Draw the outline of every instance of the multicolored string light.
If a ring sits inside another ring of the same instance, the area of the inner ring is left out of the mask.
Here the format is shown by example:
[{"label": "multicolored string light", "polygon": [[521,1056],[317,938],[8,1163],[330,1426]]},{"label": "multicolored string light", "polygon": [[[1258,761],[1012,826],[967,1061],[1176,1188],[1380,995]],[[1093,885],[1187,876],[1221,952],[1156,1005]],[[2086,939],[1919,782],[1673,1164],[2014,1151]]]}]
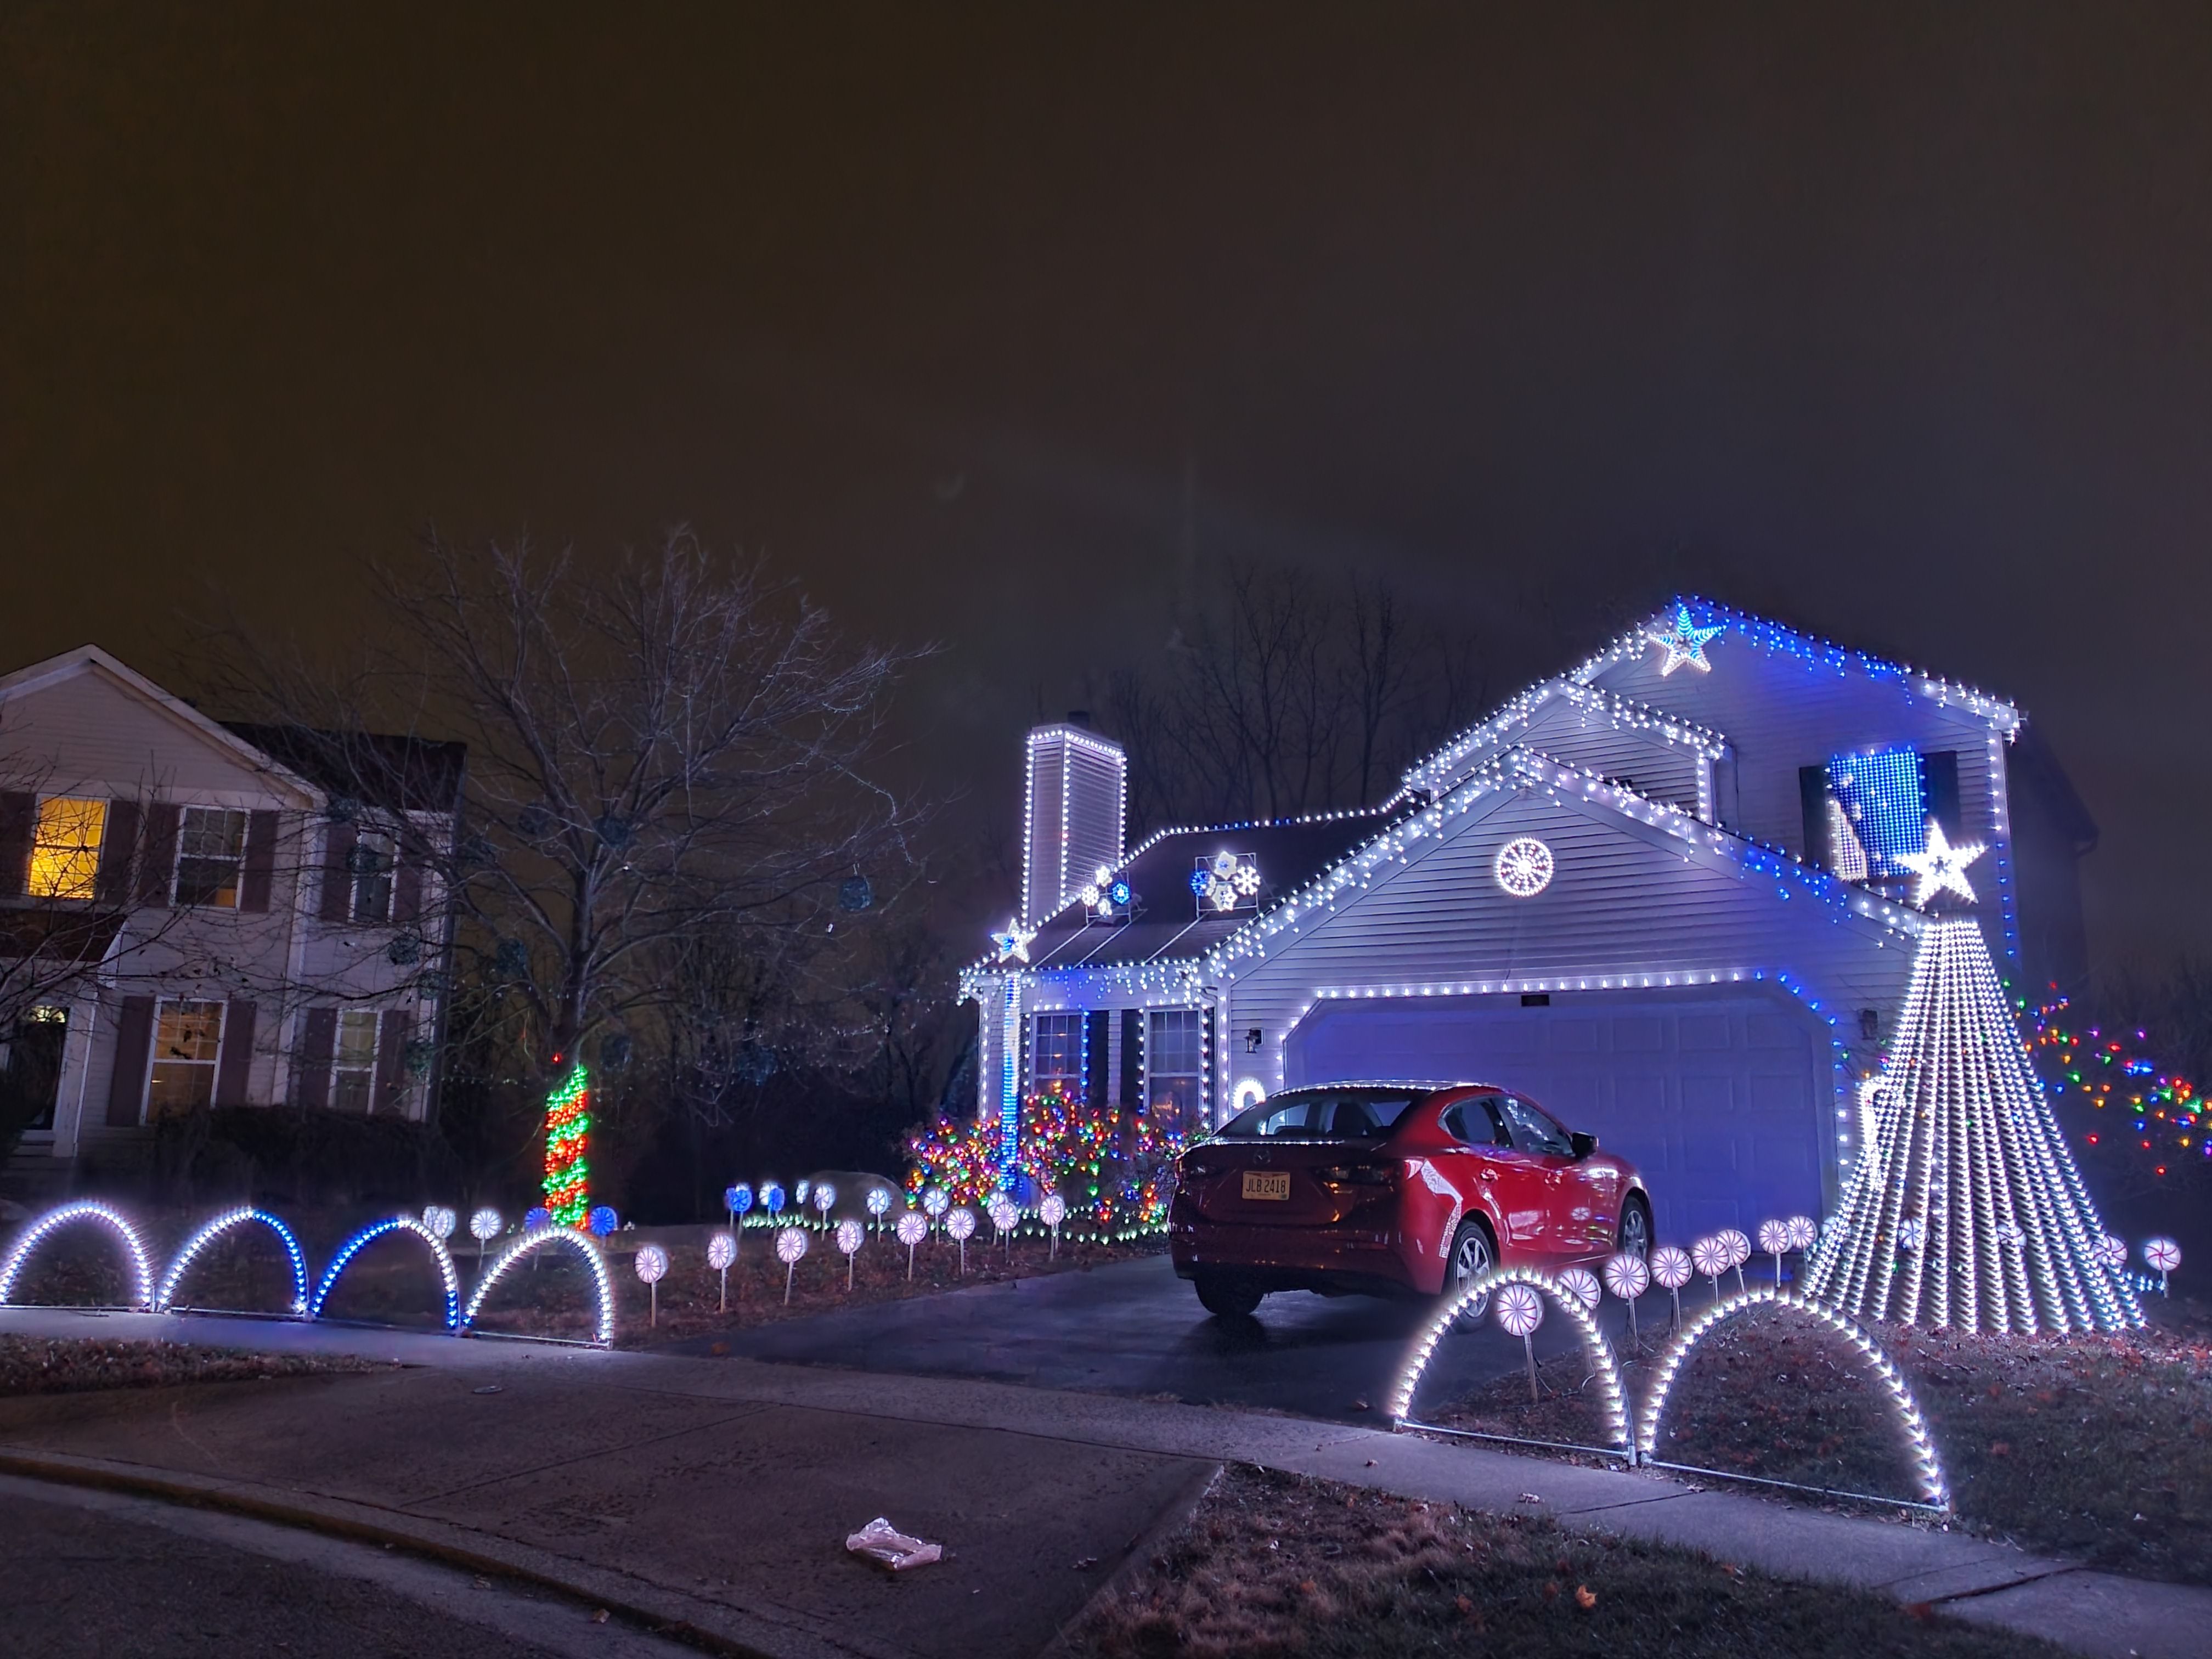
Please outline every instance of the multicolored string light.
[{"label": "multicolored string light", "polygon": [[591,1124],[588,1074],[584,1064],[576,1062],[547,1102],[545,1169],[543,1188],[548,1209],[556,1225],[572,1227],[582,1224],[588,1211],[588,1167],[584,1158]]},{"label": "multicolored string light", "polygon": [[[1164,1227],[1173,1192],[1174,1164],[1188,1141],[1153,1116],[1090,1106],[1053,1092],[1030,1098],[1020,1112],[1021,1134],[1012,1169],[1040,1192],[1065,1192],[1072,1212],[1103,1231],[1146,1231]],[[1000,1145],[996,1124],[941,1119],[909,1137],[906,1146],[911,1163],[906,1183],[910,1198],[935,1185],[963,1204],[985,1204],[1000,1182]]]},{"label": "multicolored string light", "polygon": [[2049,1091],[2055,1097],[2074,1095],[2097,1110],[2116,1109],[2111,1127],[2084,1128],[2081,1139],[2089,1146],[2132,1145],[2153,1160],[2155,1176],[2166,1177],[2184,1157],[2212,1158],[2212,1121],[2208,1121],[2206,1100],[2194,1083],[2135,1047],[2145,1039],[2142,1031],[2133,1032],[2134,1044],[2099,1027],[2073,1030],[2068,999],[2055,994],[2051,1001],[2023,1011],[2031,1029],[2030,1049]]}]

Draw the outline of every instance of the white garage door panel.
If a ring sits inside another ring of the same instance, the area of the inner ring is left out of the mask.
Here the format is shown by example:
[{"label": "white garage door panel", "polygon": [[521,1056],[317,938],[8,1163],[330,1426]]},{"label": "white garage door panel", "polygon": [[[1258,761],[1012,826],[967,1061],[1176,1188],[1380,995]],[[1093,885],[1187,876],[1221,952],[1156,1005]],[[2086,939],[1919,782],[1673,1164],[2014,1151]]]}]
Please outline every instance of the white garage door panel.
[{"label": "white garage door panel", "polygon": [[1796,1213],[1822,1214],[1824,1182],[1832,1162],[1832,1078],[1826,1040],[1809,1014],[1775,1004],[1765,988],[1559,995],[1552,1007],[1522,1007],[1516,998],[1347,1002],[1316,1007],[1285,1044],[1285,1079],[1291,1085],[1364,1079],[1489,1081],[1525,1091],[1575,1129],[1588,1131],[1640,1167],[1652,1192],[1660,1236],[1680,1241],[1727,1225],[1753,1232],[1759,1219]]}]

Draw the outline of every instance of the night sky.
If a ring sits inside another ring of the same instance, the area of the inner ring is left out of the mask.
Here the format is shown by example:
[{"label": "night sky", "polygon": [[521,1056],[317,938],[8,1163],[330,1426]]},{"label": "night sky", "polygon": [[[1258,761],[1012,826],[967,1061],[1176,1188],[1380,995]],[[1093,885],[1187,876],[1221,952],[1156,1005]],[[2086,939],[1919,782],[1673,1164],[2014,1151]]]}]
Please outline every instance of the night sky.
[{"label": "night sky", "polygon": [[765,551],[859,631],[945,647],[915,679],[904,714],[918,765],[973,810],[1010,805],[1020,727],[1091,697],[1085,677],[1158,651],[1175,619],[1188,548],[1328,572],[1366,566],[1494,646],[1501,692],[1680,586],[2012,696],[2044,726],[2105,832],[2087,868],[2094,951],[2165,955],[2212,936],[2199,851],[2212,799],[2203,652],[2212,561],[2212,15],[2201,7],[1788,8],[1432,9],[1250,7],[452,8],[50,3],[0,10],[0,665],[92,641],[189,690],[179,617],[217,588],[263,624],[334,642],[350,629],[361,570],[423,524],[607,550],[684,519],[720,544]]}]

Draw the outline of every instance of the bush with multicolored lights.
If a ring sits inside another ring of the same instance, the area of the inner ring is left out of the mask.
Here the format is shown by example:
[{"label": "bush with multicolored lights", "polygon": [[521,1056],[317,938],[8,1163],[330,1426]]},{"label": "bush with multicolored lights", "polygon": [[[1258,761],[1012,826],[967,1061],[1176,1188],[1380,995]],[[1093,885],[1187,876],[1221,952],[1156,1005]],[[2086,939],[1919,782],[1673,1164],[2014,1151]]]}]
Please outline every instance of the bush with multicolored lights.
[{"label": "bush with multicolored lights", "polygon": [[[1050,1092],[1028,1100],[1022,1109],[1018,1147],[1011,1172],[1015,1188],[1032,1204],[1055,1191],[1067,1202],[1069,1221],[1109,1237],[1164,1230],[1173,1191],[1174,1165],[1187,1139],[1148,1115],[1090,1106]],[[915,1200],[927,1187],[941,1188],[958,1203],[981,1204],[1000,1188],[1001,1138],[994,1121],[939,1119],[907,1138],[907,1192]]]},{"label": "bush with multicolored lights", "polygon": [[2153,1160],[2153,1175],[2166,1177],[2186,1158],[2212,1158],[2212,1139],[2208,1139],[2204,1097],[2192,1082],[2142,1051],[2143,1034],[2075,1027],[2067,999],[2061,997],[2023,1012],[2030,1030],[2028,1048],[2055,1099],[2075,1095],[2098,1111],[2112,1111],[2112,1127],[2087,1127],[2081,1136],[2087,1146],[2127,1145]]}]

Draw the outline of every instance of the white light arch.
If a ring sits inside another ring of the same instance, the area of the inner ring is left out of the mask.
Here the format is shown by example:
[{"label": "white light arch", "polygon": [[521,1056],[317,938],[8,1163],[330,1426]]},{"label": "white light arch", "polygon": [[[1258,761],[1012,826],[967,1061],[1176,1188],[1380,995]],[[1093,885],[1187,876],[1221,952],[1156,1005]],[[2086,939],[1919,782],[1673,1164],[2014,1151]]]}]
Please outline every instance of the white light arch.
[{"label": "white light arch", "polygon": [[1258,1078],[1247,1075],[1237,1082],[1231,1093],[1231,1108],[1232,1115],[1265,1100],[1267,1093],[1264,1085]]},{"label": "white light arch", "polygon": [[1504,1285],[1521,1284],[1535,1289],[1576,1324],[1585,1352],[1601,1382],[1606,1421],[1616,1454],[1634,1465],[1637,1450],[1618,1364],[1590,1310],[1577,1297],[1565,1290],[1555,1277],[1528,1268],[1504,1268],[1485,1275],[1442,1308],[1413,1343],[1392,1395],[1389,1414],[1395,1427],[1419,1426],[1409,1422],[1413,1397],[1438,1343],[1476,1298]]},{"label": "white light arch", "polygon": [[1860,1325],[1827,1307],[1770,1287],[1751,1289],[1710,1306],[1679,1334],[1661,1357],[1638,1435],[1640,1455],[1646,1463],[1655,1462],[1660,1425],[1673,1382],[1696,1345],[1726,1319],[1762,1304],[1771,1304],[1808,1315],[1853,1344],[1880,1378],[1905,1431],[1915,1474],[1927,1506],[1948,1514],[1953,1504],[1925,1419],[1895,1364]]},{"label": "white light arch", "polygon": [[148,1308],[153,1300],[152,1273],[148,1254],[137,1231],[126,1218],[109,1206],[93,1200],[80,1200],[58,1206],[38,1218],[27,1227],[0,1265],[0,1305],[10,1302],[21,1268],[35,1248],[58,1228],[78,1220],[98,1220],[116,1232],[124,1242],[131,1259],[134,1297],[132,1308]]},{"label": "white light arch", "polygon": [[309,1318],[320,1318],[328,1297],[343,1272],[360,1250],[376,1239],[396,1231],[409,1232],[422,1239],[430,1249],[441,1277],[446,1303],[445,1325],[451,1331],[459,1324],[459,1279],[456,1267],[441,1239],[418,1218],[401,1214],[371,1224],[347,1241],[334,1257],[310,1301],[307,1312]]},{"label": "white light arch", "polygon": [[458,1326],[461,1333],[469,1334],[488,1293],[521,1258],[549,1245],[560,1244],[579,1252],[592,1270],[599,1299],[596,1343],[602,1346],[612,1343],[615,1326],[613,1285],[605,1258],[599,1248],[579,1232],[566,1228],[550,1227],[525,1234],[503,1249],[483,1273],[473,1290]]},{"label": "white light arch", "polygon": [[272,1230],[284,1246],[293,1274],[294,1291],[289,1311],[295,1316],[305,1316],[308,1310],[307,1273],[304,1257],[296,1237],[283,1222],[269,1213],[250,1206],[241,1206],[211,1218],[182,1246],[165,1273],[151,1305],[154,1311],[166,1311],[173,1306],[182,1277],[197,1255],[224,1231],[250,1222],[259,1222]]}]

